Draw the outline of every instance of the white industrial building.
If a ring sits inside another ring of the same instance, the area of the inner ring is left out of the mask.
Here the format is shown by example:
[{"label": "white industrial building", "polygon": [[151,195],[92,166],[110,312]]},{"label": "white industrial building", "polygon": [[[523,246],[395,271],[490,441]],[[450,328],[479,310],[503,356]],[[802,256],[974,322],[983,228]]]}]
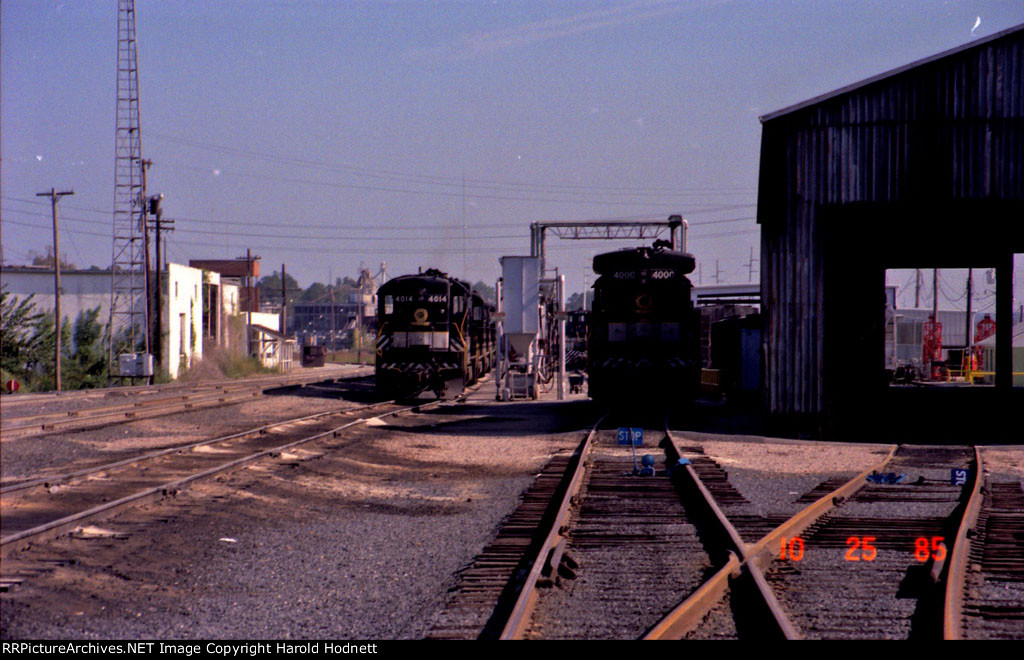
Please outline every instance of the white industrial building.
[{"label": "white industrial building", "polygon": [[[1013,387],[1024,387],[1024,322],[1015,324],[1011,329],[1012,338],[1011,342],[1012,352],[1012,381]],[[984,365],[995,365],[996,335],[993,335],[983,340],[979,341],[977,345],[982,349]],[[986,376],[986,382],[993,381],[994,378]]]},{"label": "white industrial building", "polygon": [[[160,279],[161,352],[164,367],[172,379],[201,359],[206,345],[230,346],[232,342],[229,319],[241,315],[240,288],[237,284],[223,281],[219,273],[169,262]],[[73,323],[83,311],[99,308],[98,322],[107,325],[110,321],[112,274],[110,270],[61,270],[61,313],[66,322]],[[0,273],[2,284],[16,301],[32,296],[36,311],[53,314],[54,305],[54,272],[52,268],[27,266],[7,266]],[[253,314],[253,322],[277,330],[279,325],[279,314]],[[244,342],[245,334],[239,334],[235,341]],[[125,328],[114,327],[115,334]],[[124,320],[128,315],[118,315]]]},{"label": "white industrial building", "polygon": [[199,339],[203,336],[203,305],[202,292],[204,283],[202,270],[176,264],[169,263],[163,278],[162,295],[166,305],[161,305],[161,310],[164,332],[163,345],[164,365],[172,379],[177,379],[181,370],[190,368],[193,362],[202,358],[204,342]]},{"label": "white industrial building", "polygon": [[[98,322],[105,325],[110,321],[109,309],[111,298],[112,274],[110,270],[67,270],[61,269],[61,311],[63,319],[72,324],[83,311],[99,308]],[[0,273],[0,282],[6,291],[19,301],[32,296],[36,311],[52,314],[55,306],[54,285],[54,272],[52,268],[39,266],[4,266]],[[115,333],[124,329],[117,327]]]}]

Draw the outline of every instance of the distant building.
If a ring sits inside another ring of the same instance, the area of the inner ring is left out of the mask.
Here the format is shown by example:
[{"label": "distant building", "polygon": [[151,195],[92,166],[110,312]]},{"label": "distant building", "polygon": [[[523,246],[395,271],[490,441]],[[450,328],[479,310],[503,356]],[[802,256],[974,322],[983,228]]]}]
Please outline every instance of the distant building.
[{"label": "distant building", "polygon": [[[111,301],[112,275],[111,270],[65,270],[61,268],[61,311],[63,320],[73,324],[83,311],[99,308],[98,322],[106,326],[110,320],[109,310]],[[55,307],[54,284],[54,271],[51,267],[29,266],[4,266],[0,272],[0,280],[6,291],[20,301],[32,295],[36,311],[52,314]],[[122,331],[124,327],[115,327],[115,333]],[[119,315],[122,319],[128,315]]]},{"label": "distant building", "polygon": [[[1018,388],[1024,387],[1024,323],[1018,323],[1011,328],[1011,336],[1013,380],[1013,387]],[[995,364],[997,335],[993,335],[977,343],[983,354],[983,364]]]},{"label": "distant building", "polygon": [[[261,304],[259,297],[259,289],[255,284],[260,274],[260,262],[258,258],[240,258],[229,260],[190,260],[190,266],[204,269],[208,291],[207,299],[213,301],[218,298],[224,299],[220,308],[214,302],[206,313],[208,319],[203,325],[208,329],[205,337],[222,347],[231,347],[235,341],[245,341],[247,354],[258,358],[264,366],[276,367],[284,371],[290,370],[292,354],[295,342],[288,339],[286,330],[281,327],[281,306]],[[241,336],[233,340],[230,328],[226,327],[223,316],[225,312],[225,305],[240,318]],[[211,311],[220,309],[221,319],[216,318]]]},{"label": "distant building", "polygon": [[[230,318],[240,314],[239,285],[221,282],[219,274],[170,262],[160,278],[160,323],[161,345],[153,348],[153,354],[159,356],[163,367],[172,379],[176,379],[184,368],[189,368],[203,356],[204,344],[210,343],[225,346],[231,345]],[[98,322],[106,326],[110,321],[112,274],[110,270],[65,270],[61,269],[61,309],[64,322],[73,323],[83,311],[99,308]],[[0,279],[7,290],[17,301],[32,296],[36,311],[52,313],[55,306],[53,268],[25,266],[6,266],[0,272]],[[123,322],[114,328],[115,335],[125,330]],[[118,315],[122,320],[128,315]]]}]

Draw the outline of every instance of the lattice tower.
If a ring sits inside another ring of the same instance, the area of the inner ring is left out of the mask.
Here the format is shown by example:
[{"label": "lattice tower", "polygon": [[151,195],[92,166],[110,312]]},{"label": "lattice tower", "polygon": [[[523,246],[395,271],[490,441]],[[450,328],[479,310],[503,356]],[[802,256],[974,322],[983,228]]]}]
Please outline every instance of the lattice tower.
[{"label": "lattice tower", "polygon": [[[141,144],[136,37],[135,0],[119,0],[115,156],[115,181],[113,223],[112,280],[109,357],[111,375],[116,373],[116,353],[123,350],[134,352],[140,340],[147,339],[145,351],[149,352],[146,324],[145,277],[142,202],[145,191]],[[128,346],[115,346],[122,330]]]}]

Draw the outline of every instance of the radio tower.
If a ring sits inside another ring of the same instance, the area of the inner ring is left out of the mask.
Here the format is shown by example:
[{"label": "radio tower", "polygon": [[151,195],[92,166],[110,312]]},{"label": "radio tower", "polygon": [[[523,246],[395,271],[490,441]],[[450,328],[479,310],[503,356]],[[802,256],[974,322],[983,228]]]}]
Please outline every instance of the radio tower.
[{"label": "radio tower", "polygon": [[[144,236],[144,214],[145,174],[141,151],[135,8],[135,0],[118,0],[118,35],[114,210],[113,215],[112,287],[110,310],[109,372],[113,378],[118,372],[115,351],[135,352],[138,340],[146,338],[146,353],[150,352],[148,338]],[[114,346],[118,328],[124,330],[128,346]]]}]

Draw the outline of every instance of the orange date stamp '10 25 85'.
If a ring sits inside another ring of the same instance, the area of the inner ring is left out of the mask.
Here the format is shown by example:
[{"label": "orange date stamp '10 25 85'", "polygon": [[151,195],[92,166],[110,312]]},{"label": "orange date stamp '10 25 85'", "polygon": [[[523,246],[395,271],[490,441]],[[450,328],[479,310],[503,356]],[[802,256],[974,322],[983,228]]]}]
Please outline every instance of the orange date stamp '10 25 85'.
[{"label": "orange date stamp '10 25 85'", "polygon": [[[845,560],[853,562],[870,562],[876,559],[878,553],[875,544],[878,537],[870,536],[850,536],[846,542],[848,548],[844,556]],[[944,544],[944,537],[939,536],[915,538],[913,557],[922,564],[930,559],[941,562],[946,556],[946,548]],[[782,537],[779,560],[801,561],[805,554],[805,541],[799,536],[790,538]]]}]

